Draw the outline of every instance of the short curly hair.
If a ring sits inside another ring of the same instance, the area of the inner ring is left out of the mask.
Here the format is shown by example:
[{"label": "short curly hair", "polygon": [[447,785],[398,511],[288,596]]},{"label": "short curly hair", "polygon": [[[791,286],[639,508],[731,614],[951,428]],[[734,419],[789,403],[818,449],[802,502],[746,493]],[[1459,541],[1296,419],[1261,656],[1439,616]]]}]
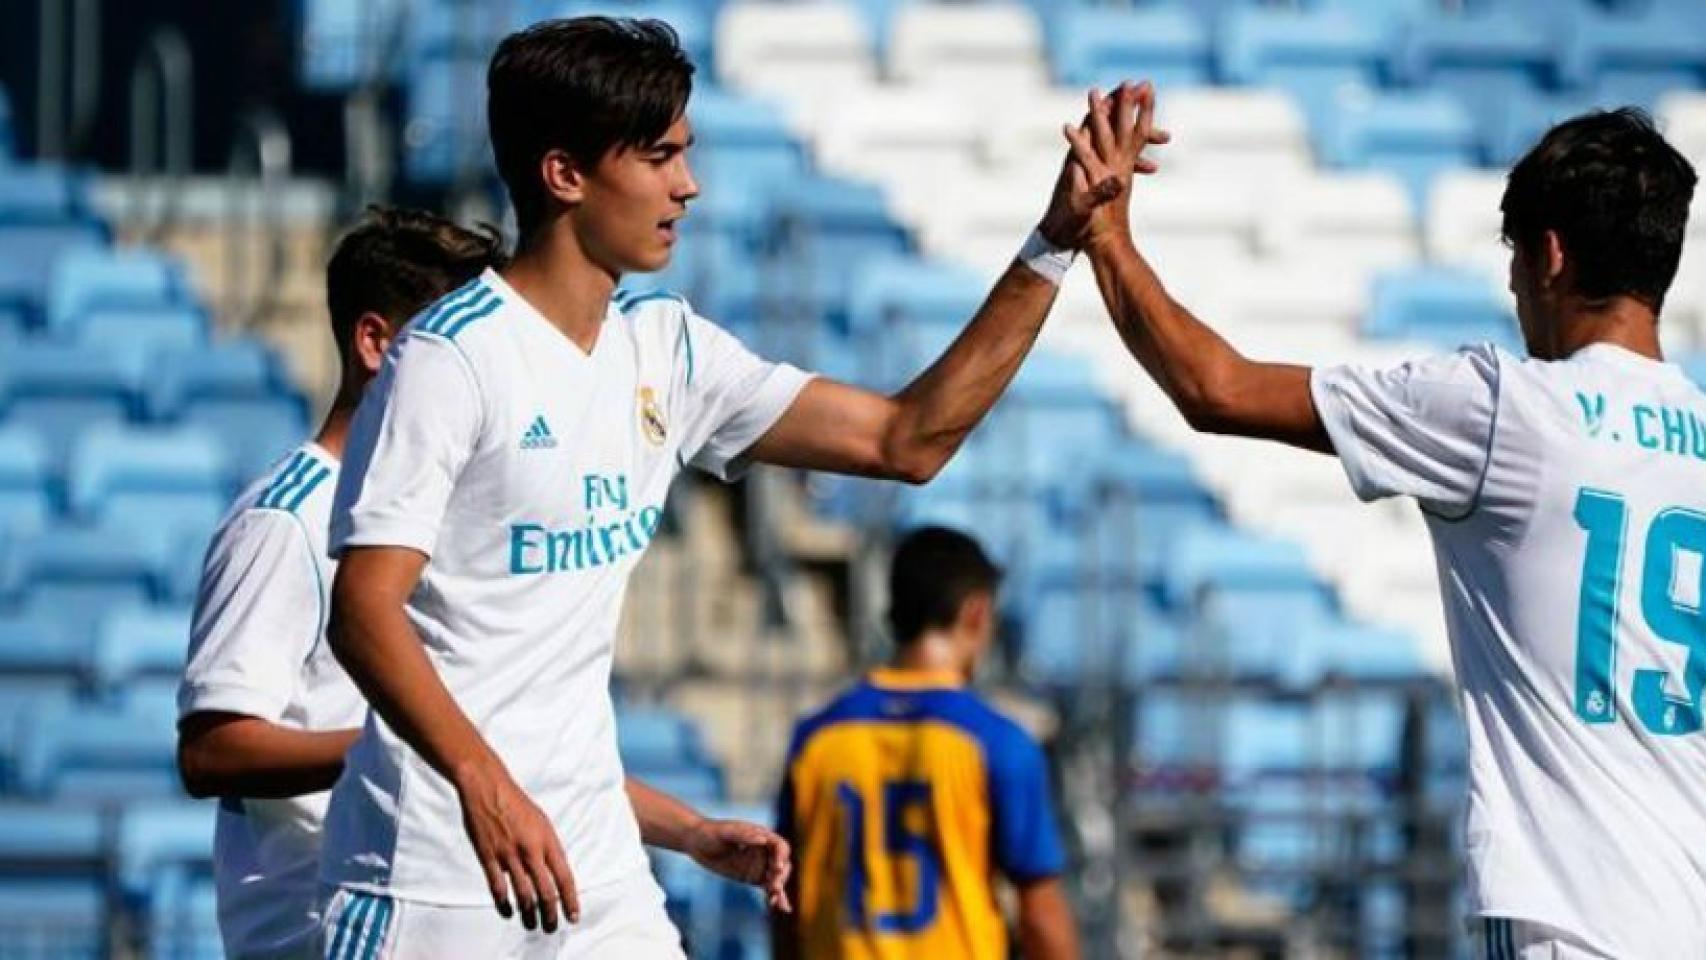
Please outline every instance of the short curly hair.
[{"label": "short curly hair", "polygon": [[427,306],[490,267],[501,267],[506,260],[498,230],[484,223],[472,231],[442,217],[423,211],[374,205],[367,208],[361,221],[341,238],[327,265],[327,296],[331,322],[339,353],[346,363],[356,322],[363,313],[373,312],[399,326]]}]

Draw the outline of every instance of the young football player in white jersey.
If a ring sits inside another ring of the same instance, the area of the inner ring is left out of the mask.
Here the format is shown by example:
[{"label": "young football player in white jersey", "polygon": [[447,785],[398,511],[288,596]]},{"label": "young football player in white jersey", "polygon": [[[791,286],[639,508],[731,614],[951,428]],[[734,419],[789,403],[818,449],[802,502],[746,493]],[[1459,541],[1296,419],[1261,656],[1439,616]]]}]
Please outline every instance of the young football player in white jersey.
[{"label": "young football player in white jersey", "polygon": [[641,843],[687,850],[707,863],[742,856],[781,907],[787,848],[773,835],[743,839],[712,833],[694,811],[657,794],[625,792],[608,683],[617,618],[630,572],[657,529],[669,481],[688,463],[726,479],[753,461],[920,482],[937,473],[1001,394],[1035,339],[1091,210],[1118,187],[1065,172],[1039,229],[946,354],[895,396],[882,396],[760,360],[675,295],[612,296],[621,274],[662,269],[696,188],[686,160],[691,67],[665,24],[585,17],[539,24],[503,41],[488,72],[488,115],[496,162],[515,209],[520,239],[514,261],[439,302],[399,336],[356,419],[333,514],[332,549],[343,558],[333,589],[331,646],[374,707],[335,790],[327,820],[324,877],[334,888],[323,922],[326,956],[680,957]]},{"label": "young football player in white jersey", "polygon": [[193,796],[222,798],[216,826],[214,863],[220,928],[227,956],[239,958],[311,956],[318,926],[320,829],[327,798],[367,706],[322,642],[334,565],[326,553],[328,518],[349,422],[396,329],[421,308],[500,260],[497,236],[470,232],[436,216],[405,210],[374,209],[340,241],[326,269],[329,312],[342,367],[339,389],[320,431],[239,496],[214,534],[207,554],[193,623],[188,666],[180,689],[179,766],[186,788]]},{"label": "young football player in white jersey", "polygon": [[[1433,537],[1469,740],[1468,908],[1479,957],[1642,959],[1706,956],[1706,743],[1701,697],[1706,681],[1706,582],[1706,396],[1661,355],[1657,319],[1678,265],[1696,173],[1637,110],[1584,115],[1556,127],[1511,170],[1503,200],[1503,234],[1512,251],[1509,279],[1528,358],[1485,344],[1387,369],[1307,368],[1247,360],[1172,298],[1134,247],[1124,198],[1098,212],[1086,245],[1111,315],[1126,345],[1198,430],[1270,439],[1338,456],[1359,498],[1416,498]],[[1092,175],[1119,175],[1144,140],[1130,113],[1148,88],[1098,105],[1090,131],[1068,133]]]}]

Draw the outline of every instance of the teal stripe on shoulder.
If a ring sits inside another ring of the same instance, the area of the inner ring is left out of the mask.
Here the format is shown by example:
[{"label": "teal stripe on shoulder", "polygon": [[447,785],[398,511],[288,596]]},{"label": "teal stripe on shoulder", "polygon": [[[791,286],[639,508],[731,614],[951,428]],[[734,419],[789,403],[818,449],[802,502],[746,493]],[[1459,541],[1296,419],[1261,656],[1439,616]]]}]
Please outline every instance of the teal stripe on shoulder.
[{"label": "teal stripe on shoulder", "polygon": [[258,502],[260,507],[268,509],[279,509],[284,500],[296,489],[318,464],[314,457],[300,452],[294,467],[281,477],[279,482],[270,487],[268,493]]},{"label": "teal stripe on shoulder", "polygon": [[447,311],[453,310],[477,294],[484,286],[480,277],[475,277],[460,287],[440,298],[426,309],[425,313],[420,316],[415,325],[418,329],[430,331],[435,324],[444,317]]},{"label": "teal stripe on shoulder", "polygon": [[472,309],[463,315],[444,331],[444,335],[448,338],[453,340],[465,329],[472,324],[485,317],[489,316],[502,306],[502,299],[494,293],[488,302],[476,309]]},{"label": "teal stripe on shoulder", "polygon": [[695,366],[693,344],[689,328],[690,322],[687,316],[683,314],[680,337],[685,358],[686,370],[686,384],[692,386]]},{"label": "teal stripe on shoulder", "polygon": [[617,301],[617,306],[622,312],[627,313],[645,303],[663,300],[673,300],[685,306],[686,302],[685,298],[678,294],[670,291],[654,291],[634,295]]},{"label": "teal stripe on shoulder", "polygon": [[315,470],[299,488],[291,499],[283,505],[283,509],[293,513],[303,504],[310,495],[331,473],[329,468],[322,466]]},{"label": "teal stripe on shoulder", "polygon": [[484,285],[476,282],[460,293],[444,299],[420,325],[420,329],[424,332],[442,334],[445,328],[464,312],[470,308],[483,302],[490,294],[490,289]]},{"label": "teal stripe on shoulder", "polygon": [[257,505],[264,506],[269,498],[285,483],[306,455],[303,451],[299,450],[290,457],[274,476],[257,499]]}]

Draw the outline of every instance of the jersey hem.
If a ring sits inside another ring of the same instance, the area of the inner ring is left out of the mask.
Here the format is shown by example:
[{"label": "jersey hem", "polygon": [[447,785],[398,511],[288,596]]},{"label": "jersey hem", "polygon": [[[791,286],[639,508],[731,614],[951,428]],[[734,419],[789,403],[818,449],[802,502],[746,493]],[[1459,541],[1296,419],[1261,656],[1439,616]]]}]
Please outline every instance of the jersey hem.
[{"label": "jersey hem", "polygon": [[250,687],[228,683],[205,683],[185,686],[178,703],[178,716],[181,720],[196,713],[219,712],[239,714],[275,723],[281,719],[289,701],[278,701],[269,695]]},{"label": "jersey hem", "polygon": [[778,363],[755,392],[750,406],[770,409],[766,415],[753,421],[749,428],[734,437],[712,439],[699,449],[689,460],[695,467],[712,475],[725,482],[733,482],[743,476],[751,464],[748,452],[789,410],[799,395],[816,376],[786,363]]}]

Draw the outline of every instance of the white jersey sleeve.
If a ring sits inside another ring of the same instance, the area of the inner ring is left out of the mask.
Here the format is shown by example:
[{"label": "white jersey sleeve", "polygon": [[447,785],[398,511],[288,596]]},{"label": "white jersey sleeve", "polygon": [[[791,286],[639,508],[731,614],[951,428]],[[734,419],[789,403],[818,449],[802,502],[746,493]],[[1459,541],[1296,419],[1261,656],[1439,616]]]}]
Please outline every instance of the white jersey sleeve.
[{"label": "white jersey sleeve", "polygon": [[680,450],[684,461],[727,481],[744,471],[743,453],[780,419],[811,377],[790,364],[767,362],[754,355],[735,337],[689,310],[684,315],[680,346],[680,367],[686,379],[685,429]]},{"label": "white jersey sleeve", "polygon": [[303,521],[292,512],[252,509],[233,518],[210,545],[193,620],[188,663],[178,696],[180,716],[207,711],[236,713],[278,722],[295,696],[305,663],[320,635],[325,615],[321,574]]},{"label": "white jersey sleeve", "polygon": [[351,546],[402,546],[432,556],[444,513],[456,481],[475,448],[483,420],[482,397],[474,371],[454,341],[411,331],[391,350],[376,380],[369,386],[350,428],[345,461],[332,512],[329,549],[335,557]]},{"label": "white jersey sleeve", "polygon": [[1474,509],[1486,472],[1496,420],[1500,366],[1497,351],[1489,344],[1382,369],[1347,366],[1318,369],[1310,377],[1313,401],[1356,494],[1365,501],[1392,496],[1411,496],[1436,515],[1447,518],[1463,517]]}]

